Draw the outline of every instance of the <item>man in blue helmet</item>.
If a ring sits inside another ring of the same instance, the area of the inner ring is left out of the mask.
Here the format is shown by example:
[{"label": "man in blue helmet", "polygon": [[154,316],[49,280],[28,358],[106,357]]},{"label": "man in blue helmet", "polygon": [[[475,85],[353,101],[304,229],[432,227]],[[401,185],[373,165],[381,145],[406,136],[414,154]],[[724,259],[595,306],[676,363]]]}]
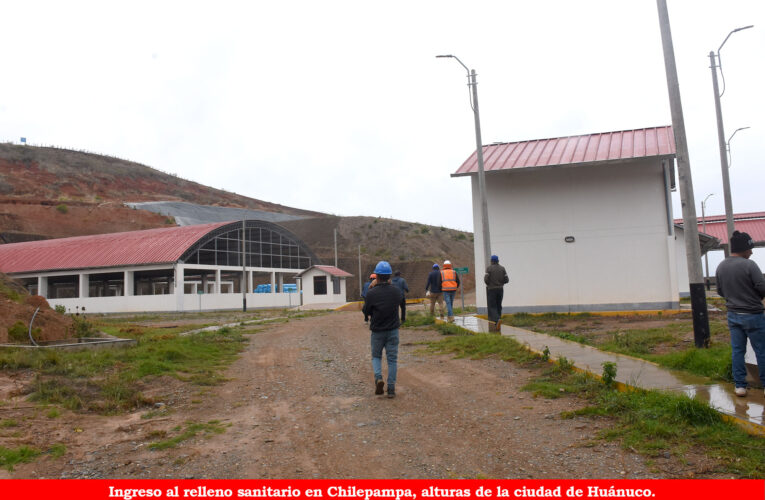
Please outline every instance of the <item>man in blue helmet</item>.
[{"label": "man in blue helmet", "polygon": [[[399,342],[399,326],[405,319],[406,312],[404,296],[398,288],[390,283],[392,269],[389,263],[385,261],[379,261],[374,271],[377,276],[377,284],[368,291],[363,308],[364,315],[370,317],[372,363],[375,381],[375,395],[381,395],[384,391],[384,384],[382,374],[382,352],[385,348],[388,369],[387,386],[387,398],[394,398],[397,370],[397,358]],[[398,312],[400,307],[401,313],[400,320]]]},{"label": "man in blue helmet", "polygon": [[502,302],[503,298],[503,286],[510,281],[505,268],[499,264],[499,259],[497,255],[491,255],[491,264],[487,267],[484,279],[486,285],[488,317],[490,331],[501,331]]}]

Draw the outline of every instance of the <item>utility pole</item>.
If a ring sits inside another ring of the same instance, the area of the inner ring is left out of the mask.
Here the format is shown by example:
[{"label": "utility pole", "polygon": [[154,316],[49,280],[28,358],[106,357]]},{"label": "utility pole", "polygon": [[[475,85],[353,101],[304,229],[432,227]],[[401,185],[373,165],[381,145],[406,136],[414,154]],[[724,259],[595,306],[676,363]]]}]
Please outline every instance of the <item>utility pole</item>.
[{"label": "utility pole", "polygon": [[705,289],[702,275],[699,239],[691,172],[678,79],[666,0],[657,0],[657,4],[661,33],[668,90],[676,148],[677,163],[685,239],[686,254],[690,289],[695,344],[697,348],[709,347],[710,332]]},{"label": "utility pole", "polygon": [[723,190],[726,220],[726,233],[728,241],[724,248],[726,257],[729,256],[729,239],[734,230],[734,225],[732,204],[727,156],[727,150],[724,132],[717,75],[717,67],[715,63],[715,55],[714,51],[710,51],[709,55],[711,64],[712,77],[713,85],[718,135],[718,141],[720,152],[720,159],[722,174]]},{"label": "utility pole", "polygon": [[738,28],[730,32],[718,49],[717,54],[717,65],[715,59],[715,52],[711,50],[709,54],[713,85],[716,115],[718,135],[718,141],[722,174],[724,199],[726,220],[726,230],[728,241],[725,247],[725,255],[729,257],[730,249],[730,243],[729,239],[734,231],[734,218],[732,204],[732,198],[730,186],[727,143],[725,139],[723,121],[721,111],[721,96],[719,89],[717,75],[717,69],[722,70],[719,52],[732,34],[739,31],[754,27],[751,25],[742,28]]},{"label": "utility pole", "polygon": [[338,266],[338,262],[337,241],[337,228],[335,228],[334,231],[334,266],[336,267]]},{"label": "utility pole", "polygon": [[474,119],[476,146],[476,151],[478,166],[478,173],[479,195],[481,207],[482,236],[483,244],[484,267],[488,266],[490,259],[491,249],[486,189],[484,169],[483,148],[481,134],[476,75],[475,70],[469,70],[465,64],[456,56],[452,55],[438,55],[437,58],[454,58],[467,72],[468,84],[471,88],[471,107],[474,113]]}]

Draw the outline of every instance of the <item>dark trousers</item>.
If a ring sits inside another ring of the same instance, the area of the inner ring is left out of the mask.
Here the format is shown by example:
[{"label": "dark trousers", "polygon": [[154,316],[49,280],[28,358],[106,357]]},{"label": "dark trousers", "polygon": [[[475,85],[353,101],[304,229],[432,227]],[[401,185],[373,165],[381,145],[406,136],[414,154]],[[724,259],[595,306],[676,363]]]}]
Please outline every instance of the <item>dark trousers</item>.
[{"label": "dark trousers", "polygon": [[502,313],[503,288],[487,288],[487,299],[488,317],[489,321],[496,323],[501,317]]}]

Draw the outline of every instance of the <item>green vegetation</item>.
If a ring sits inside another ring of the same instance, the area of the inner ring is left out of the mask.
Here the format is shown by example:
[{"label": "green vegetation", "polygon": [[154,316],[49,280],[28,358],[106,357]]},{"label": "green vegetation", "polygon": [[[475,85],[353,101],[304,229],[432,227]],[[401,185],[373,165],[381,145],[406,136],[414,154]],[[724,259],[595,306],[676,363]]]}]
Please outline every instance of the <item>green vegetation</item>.
[{"label": "green vegetation", "polygon": [[[598,439],[618,440],[625,449],[631,449],[650,457],[670,453],[681,460],[690,450],[704,454],[717,464],[717,469],[708,472],[730,473],[749,478],[765,477],[765,438],[747,434],[737,426],[724,420],[720,414],[706,404],[683,395],[635,389],[620,393],[588,373],[575,372],[571,363],[565,357],[547,365],[542,373],[524,387],[536,397],[555,398],[575,396],[587,400],[586,408],[562,414],[564,418],[582,417],[608,419],[611,425],[598,433]],[[512,360],[531,366],[543,366],[540,357],[531,353],[513,339],[488,334],[457,336],[428,343],[427,351],[438,353],[450,353],[456,356],[477,359],[496,356],[502,359]],[[604,363],[604,381],[613,374]]]},{"label": "green vegetation", "polygon": [[[155,442],[149,445],[149,449],[154,450],[162,450],[175,447],[182,442],[197,436],[200,432],[205,437],[225,432],[225,428],[217,420],[213,420],[206,423],[201,423],[187,422],[185,430],[179,434],[171,438],[161,441]],[[181,429],[176,428],[175,431],[180,431]]]},{"label": "green vegetation", "polygon": [[9,340],[13,342],[22,342],[28,339],[28,330],[25,324],[20,321],[16,321],[7,331]]},{"label": "green vegetation", "polygon": [[61,314],[65,314],[66,313],[66,309],[65,306],[58,304],[60,305],[56,305],[54,309],[57,313]]},{"label": "green vegetation", "polygon": [[14,471],[14,466],[20,463],[28,463],[35,459],[40,453],[40,451],[26,446],[22,446],[15,449],[11,449],[0,446],[0,467],[4,467],[9,471]]},{"label": "green vegetation", "polygon": [[[570,314],[549,313],[536,315],[522,313],[503,316],[503,323],[523,328],[592,346],[602,350],[646,359],[668,368],[685,371],[717,380],[731,381],[730,361],[731,357],[727,325],[723,312],[710,313],[711,344],[709,348],[699,350],[688,339],[693,330],[690,314],[682,313],[667,318],[661,315],[643,316],[637,322],[633,316],[615,317],[625,326],[607,330],[602,329],[603,318],[590,313]],[[662,327],[640,328],[640,322],[663,320]]]},{"label": "green vegetation", "polygon": [[56,206],[56,210],[60,213],[63,214],[67,214],[68,212],[68,208],[66,204],[60,204]]},{"label": "green vegetation", "polygon": [[407,311],[406,320],[401,326],[403,328],[408,328],[424,326],[429,325],[433,325],[435,322],[435,318],[426,312],[420,311]]},{"label": "green vegetation", "polygon": [[239,328],[224,328],[211,332],[202,332],[185,335],[184,331],[195,329],[206,325],[191,325],[173,328],[147,328],[123,323],[113,318],[99,325],[99,329],[118,336],[137,339],[138,345],[121,349],[70,351],[8,349],[0,352],[0,369],[18,370],[31,369],[39,372],[29,399],[44,404],[54,404],[71,410],[97,412],[103,414],[115,414],[151,404],[140,392],[140,380],[145,377],[170,376],[201,386],[218,384],[223,380],[221,372],[243,347],[244,338]]}]

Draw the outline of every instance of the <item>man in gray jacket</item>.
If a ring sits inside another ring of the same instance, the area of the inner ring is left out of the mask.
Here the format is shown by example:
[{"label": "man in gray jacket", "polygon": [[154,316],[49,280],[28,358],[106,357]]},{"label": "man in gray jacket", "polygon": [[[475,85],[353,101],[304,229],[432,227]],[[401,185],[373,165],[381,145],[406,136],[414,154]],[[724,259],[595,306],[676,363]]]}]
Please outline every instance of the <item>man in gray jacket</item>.
[{"label": "man in gray jacket", "polygon": [[730,333],[732,352],[732,372],[735,385],[735,394],[742,397],[747,395],[747,390],[745,356],[748,338],[755,353],[761,382],[765,387],[765,315],[762,300],[765,296],[765,279],[757,264],[748,258],[752,255],[753,241],[748,233],[735,231],[730,238],[730,255],[720,263],[716,271],[717,289],[718,294],[726,299],[727,316]]},{"label": "man in gray jacket", "polygon": [[503,289],[504,285],[510,281],[504,266],[499,265],[499,259],[497,255],[491,255],[491,264],[486,270],[484,281],[486,285],[488,316],[490,331],[500,331],[502,311]]}]

